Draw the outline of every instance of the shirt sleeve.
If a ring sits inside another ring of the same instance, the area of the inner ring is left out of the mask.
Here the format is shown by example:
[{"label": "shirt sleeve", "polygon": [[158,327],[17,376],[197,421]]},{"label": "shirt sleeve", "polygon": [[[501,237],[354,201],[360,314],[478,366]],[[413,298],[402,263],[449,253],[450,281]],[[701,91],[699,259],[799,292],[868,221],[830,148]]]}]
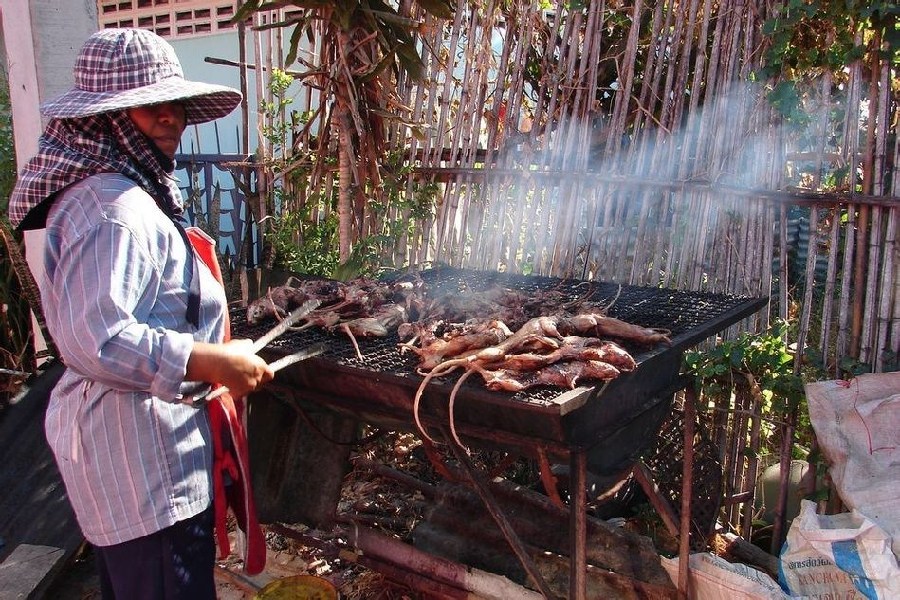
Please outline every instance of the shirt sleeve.
[{"label": "shirt sleeve", "polygon": [[150,241],[142,229],[133,229],[121,222],[105,220],[97,224],[69,245],[59,259],[53,282],[55,297],[59,299],[57,321],[62,335],[54,336],[67,363],[77,371],[92,379],[115,389],[130,391],[143,390],[165,400],[174,400],[185,375],[188,358],[193,347],[193,334],[188,330],[171,329],[164,324],[184,321],[184,313],[177,315],[180,306],[174,297],[183,292],[183,273],[174,273],[165,261],[171,252],[186,252],[184,248],[167,247],[167,236],[160,235]]}]

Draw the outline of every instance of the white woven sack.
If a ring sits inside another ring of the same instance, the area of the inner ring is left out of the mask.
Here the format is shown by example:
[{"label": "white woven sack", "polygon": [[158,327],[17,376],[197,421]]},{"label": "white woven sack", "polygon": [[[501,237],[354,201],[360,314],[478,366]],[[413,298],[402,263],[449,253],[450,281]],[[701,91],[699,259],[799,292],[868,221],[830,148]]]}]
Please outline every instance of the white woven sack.
[{"label": "white woven sack", "polygon": [[829,464],[829,472],[840,498],[847,507],[861,513],[872,520],[892,538],[892,549],[896,557],[900,555],[900,502],[897,497],[900,486],[900,372],[861,375],[850,381],[827,381],[811,383],[805,386],[811,422],[820,446]]},{"label": "white woven sack", "polygon": [[799,516],[793,520],[781,553],[780,582],[792,597],[799,597],[862,600],[895,600],[900,598],[900,569],[890,547],[890,537],[870,519],[855,511],[833,515],[817,515],[815,503],[803,499]]},{"label": "white woven sack", "polygon": [[[739,563],[731,563],[711,553],[696,553],[689,556],[689,587],[688,600],[789,600],[789,596],[784,593],[776,582],[765,573],[747,565]],[[663,558],[661,563],[676,586],[679,575],[679,558]]]}]

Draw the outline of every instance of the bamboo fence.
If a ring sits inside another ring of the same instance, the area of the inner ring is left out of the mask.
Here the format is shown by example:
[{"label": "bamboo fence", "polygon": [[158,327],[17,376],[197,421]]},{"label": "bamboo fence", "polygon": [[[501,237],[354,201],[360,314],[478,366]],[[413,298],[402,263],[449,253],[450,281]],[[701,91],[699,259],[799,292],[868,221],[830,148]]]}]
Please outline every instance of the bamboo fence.
[{"label": "bamboo fence", "polygon": [[[900,138],[898,134],[898,66],[872,53],[849,66],[838,83],[828,71],[798,84],[804,92],[799,108],[809,121],[801,128],[780,114],[767,98],[778,81],[759,80],[767,44],[762,24],[773,15],[774,3],[753,0],[715,1],[602,0],[542,7],[542,3],[520,0],[457,1],[454,20],[437,20],[405,0],[400,11],[421,22],[418,33],[426,70],[422,82],[399,75],[385,110],[396,116],[387,120],[389,151],[403,157],[403,191],[408,201],[431,185],[439,194],[428,216],[416,215],[408,203],[388,204],[377,220],[369,207],[357,207],[356,241],[385,231],[386,221],[407,223],[384,261],[392,267],[443,265],[769,297],[769,308],[721,334],[728,338],[743,330],[762,331],[776,320],[789,320],[788,342],[795,351],[797,370],[813,359],[837,378],[852,372],[897,370],[900,351]],[[726,519],[746,534],[751,529],[753,489],[761,464],[741,451],[747,446],[760,447],[760,407],[750,385],[741,385],[733,402],[711,418],[729,433],[717,442],[726,474]],[[335,141],[327,97],[306,91],[311,117],[294,139],[293,151],[303,157]],[[310,188],[329,190],[317,199],[298,191],[296,207],[315,202],[311,213],[325,219],[332,208],[321,200],[338,187],[334,170],[315,170]],[[299,55],[302,66],[314,72],[325,58],[313,27],[309,49]],[[782,461],[789,460],[796,413],[782,423]]]},{"label": "bamboo fence", "polygon": [[[407,200],[435,183],[440,193],[430,216],[414,219],[408,204],[389,205],[375,218],[371,207],[357,207],[356,240],[383,232],[386,221],[409,222],[384,261],[394,267],[440,263],[456,266],[770,297],[769,310],[732,329],[762,330],[776,319],[792,320],[789,342],[797,348],[798,368],[811,349],[836,377],[850,370],[896,370],[900,328],[900,261],[898,257],[898,90],[890,86],[898,70],[886,60],[852,64],[839,86],[827,72],[805,85],[804,110],[811,125],[797,129],[780,116],[767,99],[774,82],[756,82],[767,43],[761,28],[773,9],[767,2],[597,0],[577,9],[544,9],[532,1],[473,3],[459,1],[453,21],[436,20],[405,1],[400,8],[419,20],[425,71],[423,82],[401,77],[390,100],[387,140],[392,151],[405,157]],[[333,133],[327,97],[304,91],[313,117],[294,141],[294,154],[309,155]],[[313,27],[310,45],[299,61],[312,72],[324,58]],[[334,169],[314,171],[312,189],[336,190]],[[317,203],[313,213],[325,219],[330,206]]]},{"label": "bamboo fence", "polygon": [[[435,77],[414,91],[417,98],[439,98],[443,109],[427,124],[435,139],[409,180],[443,180],[443,196],[424,258],[460,265],[773,297],[769,318],[799,317],[796,346],[816,348],[838,376],[847,357],[874,371],[897,367],[898,323],[897,210],[897,90],[890,87],[897,68],[886,60],[870,65],[853,64],[842,95],[826,70],[810,89],[820,88],[804,108],[814,123],[801,132],[786,126],[766,99],[767,85],[752,82],[767,42],[760,33],[769,8],[765,3],[738,2],[721,5],[696,0],[676,3],[592,2],[574,13],[542,11],[531,3],[517,4],[500,18],[490,2],[474,19],[457,19],[451,29],[434,27],[427,47],[445,48],[460,64],[449,64],[435,55],[433,69],[463,73],[450,87]],[[792,247],[781,227],[797,209],[808,214],[806,266],[791,265]],[[540,77],[523,85],[526,46],[543,42]],[[630,22],[627,34],[608,40],[613,20]],[[830,131],[829,113],[844,113],[839,136]],[[410,132],[399,131],[393,138],[418,144]],[[600,70],[612,70],[604,89]],[[523,113],[532,114],[530,127],[523,127]],[[839,179],[824,186],[823,172]],[[813,192],[805,198],[793,188]]]}]

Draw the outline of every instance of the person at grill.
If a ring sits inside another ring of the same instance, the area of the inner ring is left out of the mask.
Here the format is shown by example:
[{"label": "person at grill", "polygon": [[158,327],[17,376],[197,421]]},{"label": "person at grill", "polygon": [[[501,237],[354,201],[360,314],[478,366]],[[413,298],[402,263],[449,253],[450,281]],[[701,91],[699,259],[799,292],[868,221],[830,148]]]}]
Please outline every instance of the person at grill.
[{"label": "person at grill", "polygon": [[215,598],[213,516],[213,442],[208,410],[188,393],[211,381],[227,386],[237,398],[272,379],[272,369],[252,351],[250,340],[223,342],[228,316],[224,290],[207,265],[196,257],[178,215],[183,211],[181,193],[173,176],[175,154],[186,125],[207,122],[230,113],[240,103],[240,92],[223,86],[187,81],[172,46],[152,32],[135,29],[107,29],[90,36],[81,49],[74,68],[75,88],[40,107],[48,121],[36,154],[21,171],[9,203],[10,222],[20,229],[47,228],[41,297],[48,329],[67,368],[51,395],[44,427],[80,527],[94,548],[103,598]]}]

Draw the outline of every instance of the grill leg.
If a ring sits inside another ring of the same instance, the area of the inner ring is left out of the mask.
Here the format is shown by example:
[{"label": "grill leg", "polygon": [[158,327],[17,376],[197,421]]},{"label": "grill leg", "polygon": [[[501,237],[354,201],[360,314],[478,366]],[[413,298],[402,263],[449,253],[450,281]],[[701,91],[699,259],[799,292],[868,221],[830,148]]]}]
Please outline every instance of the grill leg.
[{"label": "grill leg", "polygon": [[678,591],[681,598],[687,598],[689,593],[689,568],[690,546],[691,506],[693,463],[693,451],[694,445],[696,409],[696,395],[692,388],[688,388],[685,393],[684,402],[684,435],[682,493],[681,505]]},{"label": "grill leg", "polygon": [[587,461],[586,452],[582,450],[575,450],[570,455],[570,540],[571,544],[569,598],[573,600],[586,600],[586,572],[587,568],[586,547],[586,495]]}]

